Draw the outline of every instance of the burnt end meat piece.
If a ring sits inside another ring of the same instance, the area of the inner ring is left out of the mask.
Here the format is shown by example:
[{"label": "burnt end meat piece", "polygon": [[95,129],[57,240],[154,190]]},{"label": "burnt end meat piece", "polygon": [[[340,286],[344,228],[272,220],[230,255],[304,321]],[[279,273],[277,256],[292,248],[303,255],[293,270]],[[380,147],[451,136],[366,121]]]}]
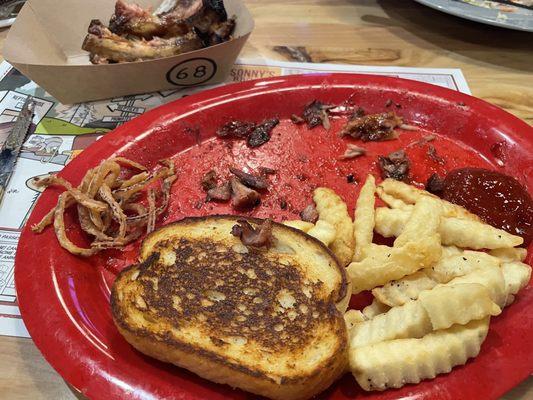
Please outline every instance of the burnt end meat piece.
[{"label": "burnt end meat piece", "polygon": [[90,54],[89,57],[90,62],[93,64],[109,64],[109,60],[96,54]]},{"label": "burnt end meat piece", "polygon": [[272,226],[272,222],[269,218],[260,223],[254,228],[247,220],[237,220],[238,224],[233,226],[231,232],[232,235],[240,238],[241,242],[246,246],[257,247],[268,247],[273,243]]},{"label": "burnt end meat piece", "polygon": [[227,19],[227,15],[223,0],[203,0],[203,2],[206,6],[215,11],[218,16],[221,20],[225,20]]},{"label": "burnt end meat piece", "polygon": [[207,191],[216,187],[217,185],[217,179],[216,174],[214,170],[210,170],[205,174],[204,175],[201,180],[201,185],[204,190]]},{"label": "burnt end meat piece", "polygon": [[206,201],[228,201],[231,197],[231,185],[229,181],[227,181],[218,186],[212,188],[207,191]]},{"label": "burnt end meat piece", "polygon": [[106,27],[101,24],[98,20],[93,20],[89,27],[89,31],[82,45],[82,49],[90,52],[90,60],[96,60],[105,59],[111,62],[129,62],[167,57],[198,49],[202,47],[202,43],[196,34],[191,31],[184,35],[164,39],[156,37],[150,40],[130,40],[127,38],[113,33]]},{"label": "burnt end meat piece", "polygon": [[150,40],[155,36],[165,38],[174,37],[188,33],[192,29],[183,20],[202,10],[202,0],[187,0],[178,2],[174,9],[170,12],[159,15],[152,14],[150,10],[141,7],[135,4],[126,3],[122,0],[117,0],[115,7],[115,11],[109,22],[109,27],[110,31],[118,35],[131,35]]},{"label": "burnt end meat piece", "polygon": [[130,4],[122,0],[117,0],[114,13],[109,22],[109,29],[98,21],[98,25],[93,21],[90,26],[82,48],[90,53],[90,62],[97,63],[130,62],[168,57],[188,52],[223,42],[231,39],[235,28],[235,18],[228,19],[222,0],[183,0],[177,1],[163,12],[155,14],[149,9],[145,9],[135,4]]},{"label": "burnt end meat piece", "polygon": [[235,27],[235,22],[234,18],[228,19],[227,14],[222,1],[214,1],[204,0],[203,3],[204,7],[198,12],[187,20],[189,24],[193,26],[195,31],[202,39],[205,46],[210,46],[216,44],[221,43],[230,39]]},{"label": "burnt end meat piece", "polygon": [[216,131],[216,136],[224,138],[238,138],[242,139],[246,138],[253,132],[256,127],[255,123],[234,120],[226,123]]},{"label": "burnt end meat piece", "polygon": [[318,212],[314,204],[309,204],[300,214],[301,221],[302,220],[308,222],[314,223],[318,220],[319,216]]},{"label": "burnt end meat piece", "polygon": [[250,188],[262,190],[260,189],[266,189],[268,186],[268,181],[262,176],[250,174],[233,167],[230,167],[230,172],[238,178],[242,183]]},{"label": "burnt end meat piece", "polygon": [[303,114],[303,119],[306,123],[309,129],[311,129],[319,125],[323,125],[326,129],[326,127],[329,123],[328,117],[327,110],[333,106],[325,104],[318,100],[314,100],[305,107]]},{"label": "burnt end meat piece", "polygon": [[403,123],[403,119],[395,114],[394,112],[385,112],[387,113],[382,113],[363,116],[355,116],[349,120],[340,132],[340,136],[348,136],[365,141],[376,141],[389,140],[395,138],[395,134],[394,129]]},{"label": "burnt end meat piece", "polygon": [[445,186],[444,179],[439,176],[438,174],[434,173],[428,179],[426,183],[425,188],[428,192],[439,195],[443,191]]},{"label": "burnt end meat piece", "polygon": [[222,43],[228,40],[233,32],[235,28],[235,19],[231,18],[223,22],[215,23],[211,26],[210,33],[208,38],[207,45],[209,46]]},{"label": "burnt end meat piece", "polygon": [[265,143],[269,141],[271,137],[271,132],[275,126],[279,124],[279,119],[275,118],[266,120],[256,127],[247,138],[247,145],[253,148],[258,147]]},{"label": "burnt end meat piece", "polygon": [[90,23],[88,29],[88,33],[94,35],[98,37],[102,37],[107,33],[106,30],[107,29],[99,19],[92,19]]},{"label": "burnt end meat piece", "polygon": [[390,178],[401,181],[405,181],[407,180],[410,167],[410,162],[404,150],[401,150],[391,153],[387,156],[378,156],[378,163],[381,170],[381,175],[383,179]]},{"label": "burnt end meat piece", "polygon": [[260,194],[256,191],[247,187],[243,184],[236,177],[230,178],[231,188],[231,192],[232,206],[236,209],[247,209],[252,208],[256,206],[260,203]]},{"label": "burnt end meat piece", "polygon": [[206,201],[228,201],[231,197],[231,186],[229,180],[219,185],[217,183],[217,177],[215,171],[210,170],[202,177],[201,184],[203,190],[207,192]]},{"label": "burnt end meat piece", "polygon": [[216,133],[218,137],[225,138],[231,138],[246,139],[248,146],[253,148],[258,147],[270,140],[272,128],[279,124],[279,119],[274,118],[263,121],[261,124],[257,124],[250,122],[246,122],[235,120],[228,122],[218,129]]},{"label": "burnt end meat piece", "polygon": [[[176,20],[184,20],[190,18],[199,13],[201,13],[204,8],[211,6],[204,0],[177,0],[173,8],[167,12],[159,14],[162,16],[172,16]],[[221,19],[226,19],[225,10]]]}]

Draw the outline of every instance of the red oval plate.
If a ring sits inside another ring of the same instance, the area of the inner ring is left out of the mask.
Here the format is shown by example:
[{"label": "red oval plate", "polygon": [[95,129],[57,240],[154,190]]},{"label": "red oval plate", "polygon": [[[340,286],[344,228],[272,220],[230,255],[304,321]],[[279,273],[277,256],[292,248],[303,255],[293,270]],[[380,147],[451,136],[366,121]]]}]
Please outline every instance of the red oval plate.
[{"label": "red oval plate", "polygon": [[[531,189],[532,177],[533,132],[531,127],[506,112],[478,99],[435,86],[405,80],[375,76],[344,74],[293,76],[230,85],[191,96],[158,108],[120,127],[97,142],[76,158],[60,174],[77,184],[87,169],[114,155],[121,155],[152,166],[161,158],[174,157],[181,175],[173,187],[170,207],[163,224],[186,216],[232,212],[227,204],[202,204],[204,196],[199,186],[200,177],[212,167],[224,176],[229,165],[254,169],[261,165],[279,170],[272,178],[272,188],[261,205],[252,214],[260,217],[293,218],[310,201],[312,188],[318,185],[330,186],[343,196],[352,211],[360,185],[347,182],[346,176],[352,173],[361,181],[369,171],[377,176],[376,157],[414,142],[430,132],[436,134],[433,144],[445,164],[427,157],[428,144],[413,146],[407,151],[413,161],[412,176],[414,181],[423,182],[431,173],[468,165],[496,168],[516,177]],[[124,251],[112,251],[87,259],[71,255],[59,246],[52,228],[37,236],[29,230],[56,202],[59,190],[47,189],[40,198],[21,237],[16,257],[16,283],[22,315],[32,338],[47,360],[71,385],[90,398],[110,400],[124,398],[241,399],[258,397],[221,385],[213,384],[186,371],[148,358],[136,351],[120,336],[112,322],[109,306],[109,289],[117,272],[136,258],[136,243]],[[516,302],[491,322],[490,332],[478,357],[446,374],[420,384],[380,393],[364,393],[349,374],[318,397],[336,399],[353,398],[482,399],[497,398],[531,373],[533,364],[533,314],[528,308],[532,303],[533,291],[529,285],[517,297]],[[304,105],[314,99],[338,105],[347,99],[371,113],[392,110],[423,129],[417,132],[403,132],[398,140],[366,144],[368,156],[346,161],[338,160],[348,141],[336,135],[342,120],[334,120],[329,132],[320,127],[312,130],[291,124],[287,119],[292,113],[301,114]],[[274,116],[284,119],[275,130],[270,142],[257,149],[249,149],[242,142],[214,139],[215,128],[231,119],[257,121]],[[505,166],[498,168],[490,146],[504,141]],[[281,197],[286,199],[288,207],[283,211],[279,204]],[[74,227],[70,233],[84,241]]]}]

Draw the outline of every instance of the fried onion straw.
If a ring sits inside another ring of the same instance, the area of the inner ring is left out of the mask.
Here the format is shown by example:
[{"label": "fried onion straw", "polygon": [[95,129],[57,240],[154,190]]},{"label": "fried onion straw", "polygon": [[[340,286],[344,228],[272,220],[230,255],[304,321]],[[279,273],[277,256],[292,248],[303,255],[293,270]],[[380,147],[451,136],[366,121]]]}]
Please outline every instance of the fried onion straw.
[{"label": "fried onion straw", "polygon": [[147,198],[148,200],[148,211],[147,230],[147,234],[148,234],[154,231],[155,227],[156,218],[155,193],[153,189],[149,189]]},{"label": "fried onion straw", "polygon": [[126,235],[126,216],[117,201],[113,197],[111,190],[105,183],[99,189],[98,193],[100,196],[110,207],[113,219],[119,224],[118,236],[117,239],[123,239]]},{"label": "fried onion straw", "polygon": [[58,205],[55,210],[54,215],[54,227],[55,233],[61,246],[73,254],[83,256],[90,256],[96,253],[98,249],[90,248],[82,248],[76,245],[69,240],[66,234],[64,215],[66,207],[67,198],[71,195],[67,192],[60,194],[58,201]]},{"label": "fried onion straw", "polygon": [[[39,181],[38,186],[58,185],[66,190],[59,197],[57,205],[45,215],[40,222],[32,226],[33,232],[40,233],[49,225],[53,223],[56,236],[61,246],[73,254],[84,256],[90,256],[103,249],[120,248],[137,239],[145,232],[151,233],[155,228],[156,220],[168,207],[171,185],[177,179],[173,162],[169,160],[160,160],[161,167],[152,172],[148,172],[147,168],[140,164],[122,157],[116,157],[104,161],[98,167],[88,170],[78,187],[73,187],[71,183],[61,177],[51,176]],[[64,216],[66,209],[76,204],[78,215],[78,222],[82,230],[94,238],[89,248],[83,248],[76,245],[67,237]]]}]

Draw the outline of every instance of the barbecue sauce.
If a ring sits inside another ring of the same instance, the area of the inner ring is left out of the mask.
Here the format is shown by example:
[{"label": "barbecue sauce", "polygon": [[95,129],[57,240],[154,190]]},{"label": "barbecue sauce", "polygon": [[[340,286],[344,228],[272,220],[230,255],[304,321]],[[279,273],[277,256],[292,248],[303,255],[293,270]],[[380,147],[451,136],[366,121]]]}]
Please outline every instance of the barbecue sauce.
[{"label": "barbecue sauce", "polygon": [[444,184],[441,192],[437,194],[444,199],[464,207],[471,212],[479,216],[482,220],[491,225],[523,238],[525,247],[533,240],[533,200],[527,191],[516,179],[498,172],[479,168],[461,168],[449,172],[444,180]]}]

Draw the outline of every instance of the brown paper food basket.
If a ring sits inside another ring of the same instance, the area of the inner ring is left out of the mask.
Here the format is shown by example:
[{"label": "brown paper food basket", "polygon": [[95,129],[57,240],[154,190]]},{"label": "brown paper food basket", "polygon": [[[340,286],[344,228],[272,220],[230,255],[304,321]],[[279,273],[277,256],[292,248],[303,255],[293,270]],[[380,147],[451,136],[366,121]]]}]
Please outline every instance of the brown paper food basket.
[{"label": "brown paper food basket", "polygon": [[[89,62],[88,53],[81,48],[90,20],[97,18],[107,23],[114,10],[115,0],[28,0],[18,16],[8,35],[3,51],[4,57],[22,73],[34,81],[62,103],[68,104],[168,89],[174,89],[202,84],[211,84],[223,81],[227,76],[237,57],[254,27],[254,22],[248,10],[241,0],[224,0],[228,15],[237,17],[234,39],[221,44],[175,56],[153,60],[125,63],[94,65]],[[162,0],[132,0],[138,4],[155,10]]]}]

